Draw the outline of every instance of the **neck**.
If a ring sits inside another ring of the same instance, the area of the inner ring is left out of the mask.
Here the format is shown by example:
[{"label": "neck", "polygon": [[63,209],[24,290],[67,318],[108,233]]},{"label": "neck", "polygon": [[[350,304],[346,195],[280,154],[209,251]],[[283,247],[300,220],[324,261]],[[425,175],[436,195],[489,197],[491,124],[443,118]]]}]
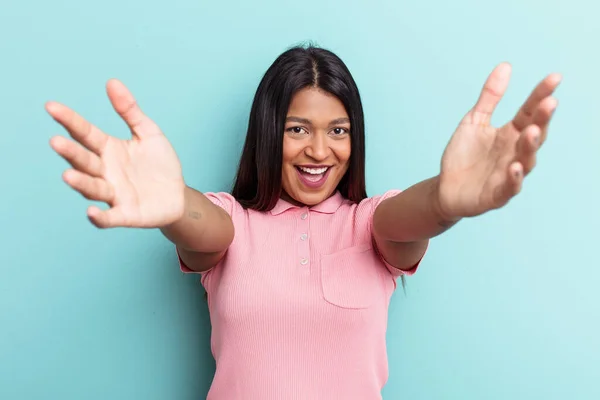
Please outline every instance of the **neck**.
[{"label": "neck", "polygon": [[[308,205],[298,201],[289,195],[286,191],[282,189],[280,197],[283,200],[293,205],[300,207],[304,207],[306,206],[311,207],[316,205],[317,204],[309,205]],[[331,194],[321,201],[324,201],[335,195],[337,192],[337,190],[334,190]]]},{"label": "neck", "polygon": [[290,196],[286,191],[282,190],[282,192],[280,198],[285,201],[296,206],[300,207],[304,207],[306,205],[300,202],[299,202]]}]

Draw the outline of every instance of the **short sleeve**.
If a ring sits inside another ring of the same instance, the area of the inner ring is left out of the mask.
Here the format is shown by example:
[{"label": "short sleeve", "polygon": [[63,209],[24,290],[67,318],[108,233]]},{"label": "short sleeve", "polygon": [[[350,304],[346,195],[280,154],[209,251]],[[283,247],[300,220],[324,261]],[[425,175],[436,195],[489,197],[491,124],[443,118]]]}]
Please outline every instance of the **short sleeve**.
[{"label": "short sleeve", "polygon": [[208,192],[203,194],[214,204],[222,208],[233,218],[234,214],[234,210],[239,204],[231,194],[224,192],[215,193],[211,192]]},{"label": "short sleeve", "polygon": [[[235,227],[236,224],[236,219],[242,211],[242,207],[231,194],[224,192],[207,192],[203,193],[212,203],[220,207],[228,213],[232,219]],[[176,248],[176,254],[181,272],[204,275],[211,270],[199,272],[189,269],[182,260],[177,247]]]},{"label": "short sleeve", "polygon": [[[373,236],[373,247],[376,253],[382,262],[394,277],[398,277],[402,275],[410,276],[416,273],[423,258],[419,259],[409,270],[402,270],[391,265],[383,256],[377,247]],[[401,193],[401,190],[394,189],[386,192],[382,195],[372,197],[371,207],[372,205],[369,227],[370,225],[370,231],[372,236],[373,228],[372,223],[374,214],[377,207],[384,201]]]}]

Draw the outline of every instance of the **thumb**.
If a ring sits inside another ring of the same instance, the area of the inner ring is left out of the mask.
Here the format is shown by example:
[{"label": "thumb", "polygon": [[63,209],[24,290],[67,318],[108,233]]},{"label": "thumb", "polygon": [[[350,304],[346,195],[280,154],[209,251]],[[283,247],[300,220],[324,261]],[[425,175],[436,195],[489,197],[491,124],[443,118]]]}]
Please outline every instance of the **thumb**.
[{"label": "thumb", "polygon": [[509,63],[504,62],[495,67],[486,80],[479,97],[471,112],[477,123],[489,123],[491,119],[491,116],[507,88],[509,83],[512,68]]},{"label": "thumb", "polygon": [[152,121],[147,115],[143,113],[133,95],[123,83],[116,79],[112,79],[107,82],[106,88],[107,94],[114,109],[131,129],[133,135],[140,139],[146,136],[161,134],[161,131],[157,124]]},{"label": "thumb", "polygon": [[106,210],[102,210],[96,206],[89,206],[87,212],[88,219],[98,228],[103,228],[122,227],[127,226],[125,217],[119,208],[112,207]]}]

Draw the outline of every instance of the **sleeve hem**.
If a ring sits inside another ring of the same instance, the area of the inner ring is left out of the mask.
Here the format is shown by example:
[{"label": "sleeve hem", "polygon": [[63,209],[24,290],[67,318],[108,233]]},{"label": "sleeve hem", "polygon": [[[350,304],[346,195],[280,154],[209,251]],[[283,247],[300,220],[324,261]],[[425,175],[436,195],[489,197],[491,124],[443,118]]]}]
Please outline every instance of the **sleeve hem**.
[{"label": "sleeve hem", "polygon": [[410,276],[414,275],[417,271],[423,259],[427,249],[425,251],[421,257],[411,268],[407,270],[403,270],[396,267],[389,263],[383,256],[378,247],[373,234],[373,228],[372,224],[373,216],[378,205],[387,199],[395,196],[401,193],[402,190],[393,189],[386,192],[375,203],[372,210],[371,222],[370,227],[374,250],[378,257],[385,266],[390,273],[394,278],[405,275],[406,276]]}]

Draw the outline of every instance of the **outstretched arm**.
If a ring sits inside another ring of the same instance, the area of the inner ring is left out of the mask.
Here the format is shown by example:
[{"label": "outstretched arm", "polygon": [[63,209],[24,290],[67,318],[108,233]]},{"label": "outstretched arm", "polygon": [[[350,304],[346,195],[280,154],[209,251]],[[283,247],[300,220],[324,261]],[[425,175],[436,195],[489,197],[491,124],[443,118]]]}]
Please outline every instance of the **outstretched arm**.
[{"label": "outstretched arm", "polygon": [[204,195],[186,186],[182,175],[180,162],[173,148],[159,127],[143,113],[129,90],[120,81],[112,80],[107,83],[107,93],[113,107],[129,127],[132,135],[130,140],[122,140],[105,133],[69,108],[56,102],[50,102],[45,106],[48,113],[67,130],[73,140],[58,135],[51,139],[50,146],[72,166],[63,175],[64,181],[87,199],[107,203],[106,211],[92,205],[88,208],[87,214],[90,221],[99,228],[125,227],[144,228],[158,228],[172,241],[176,244],[182,258],[190,269],[199,271],[209,268],[218,261],[233,239],[233,227],[231,219],[226,212],[210,202]]},{"label": "outstretched arm", "polygon": [[423,256],[429,239],[443,233],[463,218],[476,216],[505,205],[520,192],[524,177],[530,173],[536,164],[536,153],[546,139],[549,122],[557,106],[557,101],[552,95],[561,80],[560,74],[550,74],[538,84],[511,121],[499,128],[494,128],[490,124],[492,114],[506,90],[510,78],[511,66],[503,62],[495,68],[489,76],[474,107],[464,116],[448,144],[442,157],[440,174],[413,186],[397,195],[382,202],[375,211],[373,223],[373,236],[381,253],[388,262],[401,270],[410,269]]}]

